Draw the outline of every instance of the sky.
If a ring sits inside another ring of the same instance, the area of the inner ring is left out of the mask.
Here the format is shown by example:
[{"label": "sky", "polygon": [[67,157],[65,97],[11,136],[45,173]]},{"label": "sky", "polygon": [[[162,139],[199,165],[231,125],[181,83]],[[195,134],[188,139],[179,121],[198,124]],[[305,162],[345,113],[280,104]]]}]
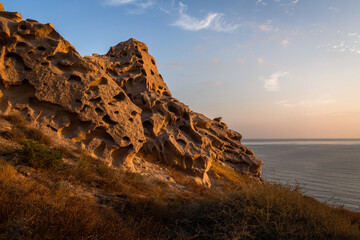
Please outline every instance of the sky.
[{"label": "sky", "polygon": [[158,68],[174,97],[188,105],[194,111],[202,113],[211,118],[222,116],[224,122],[231,128],[239,132],[246,138],[360,138],[360,1],[356,0],[100,0],[64,0],[60,1],[38,0],[2,0],[5,10],[20,12],[24,18],[35,19],[43,23],[52,23],[58,32],[72,44],[81,55],[105,54],[110,47],[130,38],[134,38],[147,44],[150,54],[156,58]]}]

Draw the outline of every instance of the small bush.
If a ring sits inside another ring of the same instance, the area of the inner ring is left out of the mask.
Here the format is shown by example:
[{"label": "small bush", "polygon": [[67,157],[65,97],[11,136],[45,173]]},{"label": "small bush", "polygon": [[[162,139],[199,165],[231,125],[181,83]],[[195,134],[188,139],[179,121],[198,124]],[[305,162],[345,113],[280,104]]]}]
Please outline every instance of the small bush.
[{"label": "small bush", "polygon": [[32,140],[22,141],[21,143],[23,147],[19,152],[19,157],[16,161],[17,164],[23,164],[35,168],[55,168],[59,166],[62,162],[63,154],[55,150],[53,150],[48,147],[37,142]]}]

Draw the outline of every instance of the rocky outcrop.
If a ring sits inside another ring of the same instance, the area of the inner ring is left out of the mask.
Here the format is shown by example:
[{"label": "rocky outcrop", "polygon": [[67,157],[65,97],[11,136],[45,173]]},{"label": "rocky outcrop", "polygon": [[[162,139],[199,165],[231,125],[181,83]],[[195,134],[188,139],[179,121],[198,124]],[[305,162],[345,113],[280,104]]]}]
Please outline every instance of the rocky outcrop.
[{"label": "rocky outcrop", "polygon": [[20,13],[0,12],[1,43],[0,56],[0,91],[2,96],[1,105],[1,112],[6,113],[15,110],[20,112],[31,120],[54,131],[59,135],[85,147],[90,152],[108,161],[115,166],[131,161],[132,157],[138,152],[146,140],[141,121],[141,109],[131,102],[128,96],[106,72],[99,66],[79,55],[73,47],[56,32],[51,24],[42,24],[33,20],[23,21]]},{"label": "rocky outcrop", "polygon": [[137,155],[145,160],[170,165],[185,172],[206,185],[211,185],[206,173],[215,160],[224,163],[240,172],[256,178],[260,178],[262,161],[253,155],[253,152],[241,143],[241,135],[227,127],[219,118],[212,120],[191,110],[172,96],[162,77],[158,72],[154,58],[149,53],[145,44],[132,39],[112,47],[106,55],[94,55],[90,57],[81,57],[71,45],[56,32],[51,24],[42,24],[33,20],[22,21],[21,14],[1,11],[0,19],[0,111],[5,114],[15,111],[19,112],[35,123],[54,132],[60,137],[68,140],[115,166],[126,164],[131,166],[133,157]]}]

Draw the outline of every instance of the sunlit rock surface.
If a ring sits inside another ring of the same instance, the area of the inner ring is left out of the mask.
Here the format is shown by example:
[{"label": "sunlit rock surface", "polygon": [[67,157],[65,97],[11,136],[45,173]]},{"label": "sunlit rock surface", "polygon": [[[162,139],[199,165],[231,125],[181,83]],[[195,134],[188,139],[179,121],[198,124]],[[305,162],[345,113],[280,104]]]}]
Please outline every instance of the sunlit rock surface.
[{"label": "sunlit rock surface", "polygon": [[51,24],[43,24],[29,19],[24,21],[19,13],[5,12],[0,4],[0,111],[3,115],[18,112],[39,126],[44,127],[70,142],[85,149],[90,153],[116,167],[127,165],[131,167],[133,158],[137,156],[154,163],[160,163],[177,168],[200,183],[210,186],[211,184],[207,174],[214,161],[219,161],[238,171],[260,180],[262,161],[253,155],[253,152],[241,143],[241,134],[229,129],[220,117],[212,120],[201,114],[193,112],[185,105],[172,96],[162,77],[158,72],[154,58],[149,53],[145,44],[134,39],[123,42],[111,48],[106,55],[80,56],[71,44],[64,39],[56,32]]}]

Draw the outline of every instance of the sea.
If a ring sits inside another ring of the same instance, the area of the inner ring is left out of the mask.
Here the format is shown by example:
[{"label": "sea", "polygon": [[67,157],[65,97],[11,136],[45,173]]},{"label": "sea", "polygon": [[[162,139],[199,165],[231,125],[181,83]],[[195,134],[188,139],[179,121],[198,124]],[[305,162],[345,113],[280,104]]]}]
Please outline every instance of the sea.
[{"label": "sea", "polygon": [[264,163],[262,167],[262,175],[265,180],[278,182],[292,186],[300,186],[305,195],[311,196],[321,201],[331,205],[342,206],[347,209],[360,211],[360,139],[243,139],[242,143],[254,151],[256,156],[262,159]]}]

